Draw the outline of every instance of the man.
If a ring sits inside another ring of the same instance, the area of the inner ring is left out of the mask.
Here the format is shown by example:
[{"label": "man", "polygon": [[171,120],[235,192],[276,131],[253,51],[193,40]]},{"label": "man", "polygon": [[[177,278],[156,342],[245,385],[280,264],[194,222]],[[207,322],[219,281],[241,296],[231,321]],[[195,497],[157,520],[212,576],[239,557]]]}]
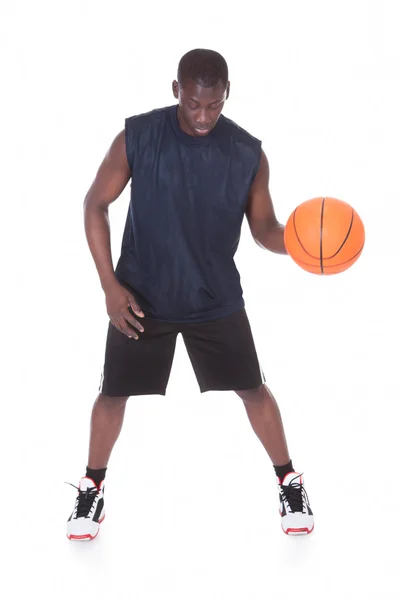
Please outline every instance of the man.
[{"label": "man", "polygon": [[[85,199],[85,228],[88,242],[101,282],[110,319],[100,391],[92,410],[90,447],[86,476],[81,479],[74,509],[67,524],[67,535],[71,540],[94,539],[104,516],[104,479],[111,452],[121,430],[127,398],[134,395],[158,394],[165,395],[178,333],[182,335],[202,393],[211,390],[233,390],[242,400],[252,426],[274,465],[279,490],[282,527],[286,534],[310,533],[315,525],[300,473],[295,472],[289,455],[279,409],[273,396],[266,386],[264,374],[260,368],[244,303],[240,279],[233,258],[238,246],[242,222],[246,214],[255,243],[273,252],[286,254],[283,238],[284,227],[277,221],[268,188],[269,166],[260,142],[221,113],[230,91],[226,61],[218,52],[198,48],[183,55],[178,68],[178,80],[173,82],[173,93],[179,104],[125,119],[125,128],[114,140]],[[111,254],[108,208],[120,195],[131,178],[131,200],[123,238],[121,255],[114,272]]]}]

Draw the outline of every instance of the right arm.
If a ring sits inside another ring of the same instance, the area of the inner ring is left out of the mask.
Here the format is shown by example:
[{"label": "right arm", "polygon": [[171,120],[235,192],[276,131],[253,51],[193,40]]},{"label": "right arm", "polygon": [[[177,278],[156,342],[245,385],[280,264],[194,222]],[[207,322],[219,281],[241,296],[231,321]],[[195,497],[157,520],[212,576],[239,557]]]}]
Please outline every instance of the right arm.
[{"label": "right arm", "polygon": [[[121,195],[131,177],[131,171],[126,157],[125,138],[125,130],[122,130],[115,138],[101,164],[94,180],[84,200],[84,222],[87,241],[100,278],[101,285],[106,295],[108,313],[113,324],[118,329],[130,337],[137,337],[126,321],[136,326],[140,324],[130,314],[128,310],[129,304],[138,316],[144,316],[134,297],[124,287],[120,285],[115,275],[112,260],[110,236],[110,225],[108,211],[109,206]],[[139,325],[138,330],[144,329]]]},{"label": "right arm", "polygon": [[127,161],[125,147],[125,132],[123,131],[117,135],[101,164],[94,180],[84,200],[84,220],[86,236],[100,279],[103,290],[107,292],[108,288],[117,282],[114,272],[112,260],[110,237],[110,225],[108,211],[109,206],[121,195],[131,177],[131,172]]}]

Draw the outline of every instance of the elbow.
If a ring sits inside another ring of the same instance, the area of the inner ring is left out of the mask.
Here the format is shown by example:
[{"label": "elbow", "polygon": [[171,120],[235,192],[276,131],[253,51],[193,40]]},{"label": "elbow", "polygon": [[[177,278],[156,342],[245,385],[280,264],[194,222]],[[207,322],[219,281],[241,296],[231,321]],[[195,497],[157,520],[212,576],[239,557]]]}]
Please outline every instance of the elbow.
[{"label": "elbow", "polygon": [[99,200],[99,199],[89,193],[85,196],[84,200],[83,205],[84,212],[91,211],[99,211],[99,210],[106,213],[108,212],[108,205],[104,206]]},{"label": "elbow", "polygon": [[84,199],[83,206],[84,210],[85,210],[90,206],[91,202],[91,197],[89,193],[87,193]]}]

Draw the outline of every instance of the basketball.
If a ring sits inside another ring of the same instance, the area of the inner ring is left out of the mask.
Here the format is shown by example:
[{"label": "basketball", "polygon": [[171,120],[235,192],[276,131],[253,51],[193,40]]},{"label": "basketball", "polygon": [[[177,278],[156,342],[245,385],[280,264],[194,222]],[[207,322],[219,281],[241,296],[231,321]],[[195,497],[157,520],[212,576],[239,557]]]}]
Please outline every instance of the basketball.
[{"label": "basketball", "polygon": [[295,262],[307,272],[323,275],[337,274],[346,270],[358,260],[364,247],[365,233],[363,222],[357,212],[346,202],[330,197],[319,197],[301,203],[292,213],[287,222],[284,233],[284,241],[288,253]]}]

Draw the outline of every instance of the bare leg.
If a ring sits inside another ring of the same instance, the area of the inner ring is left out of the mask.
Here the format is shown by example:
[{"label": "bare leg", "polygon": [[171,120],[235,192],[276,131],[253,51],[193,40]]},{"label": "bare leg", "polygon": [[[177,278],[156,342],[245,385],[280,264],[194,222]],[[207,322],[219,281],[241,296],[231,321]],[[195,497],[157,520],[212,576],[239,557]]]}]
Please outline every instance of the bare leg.
[{"label": "bare leg", "polygon": [[121,430],[127,401],[129,397],[112,397],[101,394],[99,394],[93,406],[91,418],[91,428],[89,452],[88,465],[90,469],[99,469],[107,467],[112,450]]},{"label": "bare leg", "polygon": [[274,466],[286,465],[290,459],[282,421],[279,409],[275,399],[265,384],[253,390],[239,391],[234,392],[243,400],[246,411],[252,427],[268,454]]}]

